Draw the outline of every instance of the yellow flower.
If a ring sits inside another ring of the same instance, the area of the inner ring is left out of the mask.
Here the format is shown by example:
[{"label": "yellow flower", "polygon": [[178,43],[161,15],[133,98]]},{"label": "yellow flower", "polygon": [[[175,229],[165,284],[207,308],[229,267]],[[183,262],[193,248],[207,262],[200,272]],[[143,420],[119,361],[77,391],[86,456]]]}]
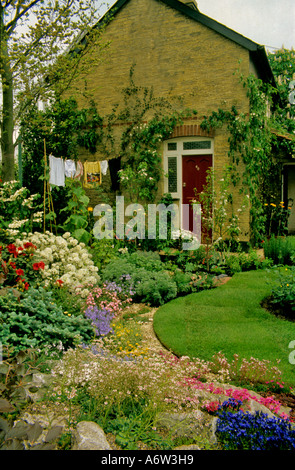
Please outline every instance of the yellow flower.
[{"label": "yellow flower", "polygon": [[88,207],[88,211],[91,212],[93,211],[93,208],[92,207]]},{"label": "yellow flower", "polygon": [[277,206],[273,203],[269,204],[274,207],[275,207]]}]

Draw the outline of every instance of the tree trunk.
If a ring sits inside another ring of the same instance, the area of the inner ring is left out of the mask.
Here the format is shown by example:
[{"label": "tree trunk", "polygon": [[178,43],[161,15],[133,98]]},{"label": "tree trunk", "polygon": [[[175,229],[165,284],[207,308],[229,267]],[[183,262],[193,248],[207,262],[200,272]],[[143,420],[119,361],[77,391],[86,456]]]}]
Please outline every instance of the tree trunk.
[{"label": "tree trunk", "polygon": [[2,115],[0,119],[1,123],[0,135],[2,163],[2,181],[10,181],[15,179],[14,156],[14,150],[13,135],[14,129],[13,106],[13,76],[9,60],[7,38],[6,32],[4,26],[4,12],[0,1],[0,79],[0,85],[2,88]]},{"label": "tree trunk", "polygon": [[13,80],[11,71],[8,63],[2,64],[1,76],[2,88],[3,110],[1,130],[1,143],[2,165],[2,181],[10,181],[15,179],[14,151],[13,134],[14,129],[13,108]]}]

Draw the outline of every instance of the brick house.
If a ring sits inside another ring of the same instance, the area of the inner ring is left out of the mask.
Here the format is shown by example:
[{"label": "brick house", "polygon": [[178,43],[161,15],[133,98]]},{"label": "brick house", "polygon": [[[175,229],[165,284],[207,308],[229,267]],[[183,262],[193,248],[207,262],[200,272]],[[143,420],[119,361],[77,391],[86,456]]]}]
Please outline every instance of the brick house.
[{"label": "brick house", "polygon": [[[198,9],[197,1],[173,0],[118,0],[109,11],[112,15],[112,19],[106,26],[103,38],[110,43],[106,55],[103,61],[96,61],[94,52],[92,69],[87,77],[87,89],[92,91],[97,108],[102,116],[111,113],[112,107],[122,99],[121,89],[127,86],[131,67],[135,65],[136,83],[148,87],[153,87],[155,95],[167,98],[180,95],[184,108],[196,109],[198,114],[175,128],[169,139],[162,143],[162,160],[164,172],[170,175],[162,178],[159,188],[159,195],[170,192],[175,202],[185,205],[194,195],[194,187],[202,187],[205,181],[207,168],[213,167],[216,174],[221,174],[228,160],[228,136],[225,129],[218,129],[211,133],[202,131],[200,124],[204,115],[208,115],[220,108],[230,109],[234,105],[240,113],[248,113],[249,105],[245,89],[239,81],[238,69],[245,76],[252,73],[263,80],[275,84],[264,47],[259,45],[201,13]],[[116,194],[115,159],[109,160],[109,169],[102,177],[102,186]],[[243,235],[241,239],[248,240],[249,216],[247,211],[243,216],[242,225]],[[81,160],[105,160],[105,155],[98,152],[94,155],[81,155]],[[87,188],[93,206],[97,201],[97,191]],[[241,203],[240,196],[237,188],[235,201],[237,205]],[[98,26],[103,25],[104,21],[103,17]]]}]

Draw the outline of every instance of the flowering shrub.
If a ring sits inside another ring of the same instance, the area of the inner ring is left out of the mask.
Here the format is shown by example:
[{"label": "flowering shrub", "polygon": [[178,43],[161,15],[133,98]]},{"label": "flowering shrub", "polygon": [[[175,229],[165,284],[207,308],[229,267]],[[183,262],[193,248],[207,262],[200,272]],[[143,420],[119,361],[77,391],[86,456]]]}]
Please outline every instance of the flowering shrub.
[{"label": "flowering shrub", "polygon": [[241,406],[241,402],[233,399],[229,399],[220,406],[218,412],[218,417],[216,433],[223,446],[227,450],[295,450],[295,430],[291,427],[291,423],[281,418],[270,417],[263,413],[256,412],[254,415],[247,412],[242,411]]},{"label": "flowering shrub", "polygon": [[[58,397],[67,396],[74,389],[77,395],[83,389],[83,395],[88,394],[95,400],[97,417],[106,418],[114,405],[122,411],[126,399],[131,399],[135,401],[143,400],[152,407],[154,411],[166,409],[178,411],[197,409],[199,402],[193,389],[184,388],[180,379],[185,375],[193,374],[196,370],[196,362],[192,362],[187,358],[178,359],[170,355],[149,354],[135,357],[115,354],[104,339],[100,338],[96,343],[83,349],[68,350],[63,357],[63,362],[57,365],[52,373],[55,378],[55,392]],[[200,368],[204,367],[200,363]]]},{"label": "flowering shrub", "polygon": [[17,239],[15,243],[17,247],[29,241],[33,243],[36,247],[36,258],[44,262],[44,268],[42,275],[45,288],[46,287],[59,281],[62,284],[68,287],[72,291],[79,286],[81,295],[85,297],[88,295],[88,290],[82,287],[87,284],[95,284],[99,281],[99,277],[97,273],[97,268],[94,264],[88,251],[84,243],[80,243],[67,232],[61,236],[57,236],[49,232],[43,233],[37,233],[31,234],[27,234],[28,239]]},{"label": "flowering shrub", "polygon": [[244,358],[242,360],[236,353],[231,362],[228,360],[222,352],[219,352],[214,355],[209,363],[211,370],[214,374],[218,374],[223,382],[235,381],[237,383],[247,383],[251,384],[256,383],[266,383],[272,380],[279,381],[281,378],[281,372],[277,366],[272,366],[268,360],[261,360],[252,357],[248,360]]},{"label": "flowering shrub", "polygon": [[18,181],[11,181],[0,184],[0,227],[6,230],[7,233],[13,236],[19,235],[22,232],[32,231],[33,227],[40,227],[43,219],[43,212],[38,210],[38,194],[30,195],[30,191],[26,188],[21,186]]},{"label": "flowering shrub", "polygon": [[27,290],[31,286],[41,279],[42,273],[45,267],[45,265],[43,261],[36,262],[35,256],[36,250],[36,246],[31,242],[26,242],[18,247],[12,243],[6,246],[0,246],[0,282],[3,287],[14,287],[21,291]]},{"label": "flowering shrub", "polygon": [[95,331],[96,336],[104,336],[112,331],[111,323],[118,315],[122,310],[124,306],[129,304],[132,300],[132,291],[127,291],[113,282],[111,283],[106,283],[101,287],[98,286],[91,288],[86,300],[87,307],[85,311],[85,316],[90,319]]}]

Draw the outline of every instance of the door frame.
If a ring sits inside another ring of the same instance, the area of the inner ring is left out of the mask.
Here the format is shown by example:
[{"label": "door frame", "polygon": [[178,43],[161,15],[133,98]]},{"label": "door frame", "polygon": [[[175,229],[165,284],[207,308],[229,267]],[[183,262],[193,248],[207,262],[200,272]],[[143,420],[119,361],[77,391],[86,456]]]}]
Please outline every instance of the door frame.
[{"label": "door frame", "polygon": [[[183,202],[182,195],[183,182],[182,167],[182,157],[192,155],[212,155],[212,168],[214,168],[214,139],[209,137],[193,136],[191,137],[179,137],[167,140],[164,142],[163,157],[164,183],[164,193],[170,193],[174,201],[180,205],[180,211],[179,215],[180,219],[179,223],[181,229],[183,220],[182,207]],[[169,191],[168,170],[168,163],[169,157],[174,158],[174,162],[176,159],[177,167],[176,171],[177,175],[177,187],[175,187],[176,191]],[[193,146],[206,147],[208,148],[188,148]]]}]

